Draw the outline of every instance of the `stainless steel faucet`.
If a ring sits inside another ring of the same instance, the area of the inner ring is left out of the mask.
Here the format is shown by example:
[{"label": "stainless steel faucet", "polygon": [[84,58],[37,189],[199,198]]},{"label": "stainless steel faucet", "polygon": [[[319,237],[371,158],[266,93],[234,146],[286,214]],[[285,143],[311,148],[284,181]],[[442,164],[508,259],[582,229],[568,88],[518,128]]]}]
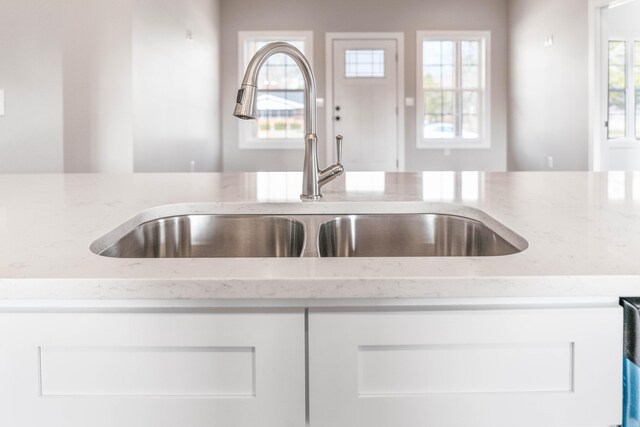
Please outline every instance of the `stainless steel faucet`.
[{"label": "stainless steel faucet", "polygon": [[259,71],[268,58],[274,54],[282,53],[291,57],[301,70],[305,81],[305,153],[303,170],[302,199],[318,200],[322,197],[321,187],[344,173],[344,167],[342,163],[342,136],[336,136],[337,154],[337,163],[321,170],[318,168],[317,139],[316,128],[317,130],[316,84],[315,77],[308,61],[300,51],[289,43],[281,42],[273,42],[266,45],[255,54],[248,65],[240,90],[238,91],[234,116],[244,120],[256,119],[256,107],[257,82]]}]

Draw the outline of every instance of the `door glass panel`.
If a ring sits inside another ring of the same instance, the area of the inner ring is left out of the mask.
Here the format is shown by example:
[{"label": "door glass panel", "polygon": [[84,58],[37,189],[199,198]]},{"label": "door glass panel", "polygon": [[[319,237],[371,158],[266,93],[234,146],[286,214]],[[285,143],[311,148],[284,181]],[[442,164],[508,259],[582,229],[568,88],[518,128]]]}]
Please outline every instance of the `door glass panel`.
[{"label": "door glass panel", "polygon": [[640,41],[634,41],[634,75],[635,97],[635,135],[636,139],[640,139]]},{"label": "door glass panel", "polygon": [[626,47],[626,42],[622,41],[609,41],[608,46],[608,126],[607,130],[608,134],[608,139],[622,138],[626,136],[626,90],[627,86],[626,69],[627,60]]},{"label": "door glass panel", "polygon": [[385,54],[384,49],[345,49],[345,77],[350,78],[385,78]]}]

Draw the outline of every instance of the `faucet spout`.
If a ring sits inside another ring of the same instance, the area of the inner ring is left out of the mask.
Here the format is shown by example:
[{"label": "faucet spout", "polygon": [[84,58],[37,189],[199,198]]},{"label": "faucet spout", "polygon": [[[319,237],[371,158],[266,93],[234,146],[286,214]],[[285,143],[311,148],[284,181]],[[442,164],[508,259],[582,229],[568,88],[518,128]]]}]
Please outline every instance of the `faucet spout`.
[{"label": "faucet spout", "polygon": [[340,162],[323,170],[318,168],[317,139],[317,110],[316,101],[317,97],[315,76],[307,59],[299,50],[289,43],[281,42],[272,42],[260,49],[252,58],[245,73],[241,87],[237,94],[234,116],[244,120],[257,119],[257,82],[260,69],[270,56],[279,53],[285,54],[292,58],[301,70],[305,84],[305,153],[303,171],[303,185],[301,199],[317,200],[322,197],[321,187],[344,172],[344,168]]},{"label": "faucet spout", "polygon": [[259,72],[263,65],[272,55],[281,53],[291,57],[301,70],[305,84],[305,134],[316,133],[317,117],[316,96],[316,80],[310,65],[306,58],[299,50],[289,43],[281,42],[274,42],[268,44],[261,49],[254,55],[249,64],[245,73],[243,81],[236,100],[236,109],[234,113],[235,116],[242,119],[256,119],[256,101],[257,83]]}]

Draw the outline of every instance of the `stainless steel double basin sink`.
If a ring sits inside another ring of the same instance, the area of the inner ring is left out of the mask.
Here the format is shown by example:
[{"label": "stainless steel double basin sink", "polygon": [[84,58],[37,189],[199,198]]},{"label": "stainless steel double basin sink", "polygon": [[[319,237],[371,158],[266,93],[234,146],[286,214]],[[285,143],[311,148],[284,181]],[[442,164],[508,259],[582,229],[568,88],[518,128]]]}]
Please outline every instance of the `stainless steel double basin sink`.
[{"label": "stainless steel double basin sink", "polygon": [[406,214],[303,215],[252,215],[202,214],[169,216],[144,222],[108,241],[95,242],[90,249],[101,256],[121,258],[214,258],[297,257],[431,257],[500,256],[514,254],[527,248],[526,241],[494,220],[500,233],[479,220],[461,216],[438,213],[411,213]]}]

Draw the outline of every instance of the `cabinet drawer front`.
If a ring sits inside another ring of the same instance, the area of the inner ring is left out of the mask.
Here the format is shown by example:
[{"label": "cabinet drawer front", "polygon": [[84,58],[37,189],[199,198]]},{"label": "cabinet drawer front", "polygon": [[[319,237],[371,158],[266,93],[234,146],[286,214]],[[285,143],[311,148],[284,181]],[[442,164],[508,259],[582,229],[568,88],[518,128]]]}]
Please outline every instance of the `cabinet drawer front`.
[{"label": "cabinet drawer front", "polygon": [[310,407],[311,427],[458,427],[467,426],[486,427],[517,426],[545,427],[611,425],[620,424],[621,399],[622,323],[621,310],[617,307],[600,308],[432,311],[375,311],[349,312],[313,310],[309,315]]},{"label": "cabinet drawer front", "polygon": [[299,426],[305,423],[304,313],[299,310],[284,312],[247,312],[134,314],[114,313],[96,313],[0,314],[0,396],[0,425],[23,426],[81,427],[92,426],[135,427],[158,426],[209,427],[213,425],[246,426]]}]

